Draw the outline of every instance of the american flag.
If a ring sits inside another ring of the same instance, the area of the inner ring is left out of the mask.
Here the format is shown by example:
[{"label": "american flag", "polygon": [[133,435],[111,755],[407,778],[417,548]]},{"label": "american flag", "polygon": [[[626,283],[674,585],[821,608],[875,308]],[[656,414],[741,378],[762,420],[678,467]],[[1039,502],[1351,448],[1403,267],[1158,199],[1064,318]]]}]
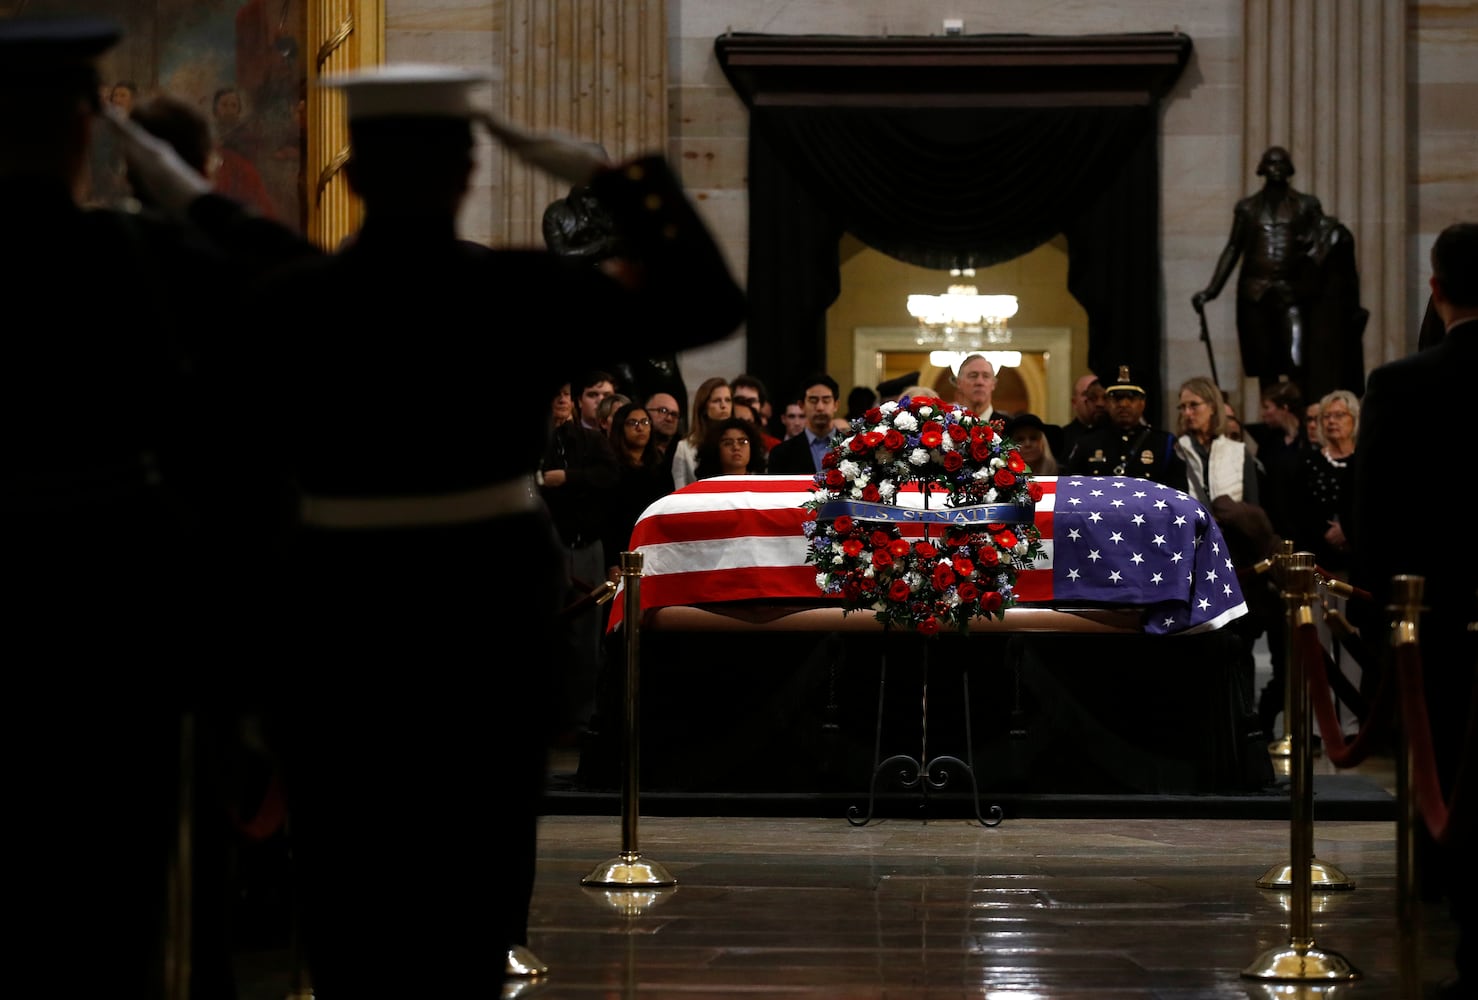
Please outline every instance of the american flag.
[{"label": "american flag", "polygon": [[[1142,606],[1144,631],[1160,635],[1215,630],[1248,611],[1221,533],[1207,510],[1185,493],[1149,481],[1125,477],[1035,477],[1045,492],[1034,513],[1046,557],[1018,574],[1016,593],[1019,603],[1063,607]],[[801,505],[813,496],[810,476],[732,476],[701,480],[654,502],[634,527],[629,549],[643,554],[640,603],[645,608],[759,599],[829,601],[817,584],[815,566],[806,563],[806,542],[802,526],[809,514]],[[923,494],[906,490],[898,495],[899,505],[923,507]],[[624,603],[619,594],[613,602],[609,628],[620,625]]]}]

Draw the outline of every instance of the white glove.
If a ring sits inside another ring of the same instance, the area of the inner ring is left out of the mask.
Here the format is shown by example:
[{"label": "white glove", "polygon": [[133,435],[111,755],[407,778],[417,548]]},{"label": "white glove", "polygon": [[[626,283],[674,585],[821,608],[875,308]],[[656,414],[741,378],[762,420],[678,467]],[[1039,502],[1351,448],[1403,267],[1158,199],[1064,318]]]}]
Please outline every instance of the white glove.
[{"label": "white glove", "polygon": [[495,138],[525,162],[576,186],[584,186],[601,171],[612,165],[606,157],[600,154],[600,146],[557,133],[538,134],[527,132],[486,112],[481,112],[479,118]]},{"label": "white glove", "polygon": [[198,197],[211,191],[212,185],[208,179],[186,163],[168,142],[154,135],[115,109],[108,109],[102,114],[117,136],[126,162],[130,177],[157,206],[160,210],[177,218],[184,218],[188,205]]}]

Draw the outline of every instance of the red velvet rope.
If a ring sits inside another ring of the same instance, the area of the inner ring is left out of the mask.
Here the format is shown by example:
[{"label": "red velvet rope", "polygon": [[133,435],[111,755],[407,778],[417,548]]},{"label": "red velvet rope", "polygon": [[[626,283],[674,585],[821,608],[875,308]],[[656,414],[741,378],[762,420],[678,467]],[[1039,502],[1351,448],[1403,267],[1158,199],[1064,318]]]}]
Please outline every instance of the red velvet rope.
[{"label": "red velvet rope", "polygon": [[[1336,767],[1345,768],[1357,765],[1368,758],[1378,727],[1372,723],[1381,716],[1372,710],[1367,712],[1366,720],[1352,742],[1346,742],[1335,711],[1333,694],[1327,674],[1324,651],[1314,623],[1307,623],[1299,628],[1295,636],[1295,651],[1302,658],[1309,687],[1311,702],[1328,758]],[[1383,677],[1382,694],[1387,690]],[[1389,700],[1378,697],[1377,701]]]},{"label": "red velvet rope", "polygon": [[286,817],[286,805],[280,781],[275,772],[270,778],[261,802],[252,818],[243,822],[234,806],[229,809],[230,817],[237,831],[249,839],[255,841],[265,840],[274,834],[282,827]]},{"label": "red velvet rope", "polygon": [[[1425,701],[1422,662],[1419,650],[1414,643],[1403,643],[1396,648],[1396,667],[1401,690],[1402,712],[1407,750],[1413,758],[1413,772],[1411,794],[1415,794],[1417,806],[1434,841],[1440,844],[1447,844],[1450,830],[1449,821],[1453,813],[1443,796],[1437,771]],[[1458,790],[1454,787],[1454,804]]]}]

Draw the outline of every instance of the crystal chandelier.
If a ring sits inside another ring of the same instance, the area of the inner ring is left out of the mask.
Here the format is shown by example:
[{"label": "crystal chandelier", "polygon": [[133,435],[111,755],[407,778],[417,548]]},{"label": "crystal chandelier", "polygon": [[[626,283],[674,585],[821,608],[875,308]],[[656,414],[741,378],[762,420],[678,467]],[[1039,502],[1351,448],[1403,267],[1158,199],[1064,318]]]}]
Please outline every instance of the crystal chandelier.
[{"label": "crystal chandelier", "polygon": [[[919,320],[918,345],[953,350],[973,350],[988,344],[1006,344],[1011,342],[1011,334],[1006,321],[1018,312],[1018,301],[1014,295],[981,295],[973,284],[950,284],[944,295],[909,294],[907,301],[908,312]],[[951,269],[951,277],[974,278],[974,269]]]}]

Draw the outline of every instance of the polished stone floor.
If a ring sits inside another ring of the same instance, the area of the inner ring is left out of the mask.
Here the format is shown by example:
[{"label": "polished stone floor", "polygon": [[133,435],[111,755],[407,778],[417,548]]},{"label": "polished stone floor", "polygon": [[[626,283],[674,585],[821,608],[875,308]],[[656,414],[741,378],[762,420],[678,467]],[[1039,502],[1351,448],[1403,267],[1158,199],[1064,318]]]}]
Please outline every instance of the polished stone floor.
[{"label": "polished stone floor", "polygon": [[[1291,987],[1241,976],[1265,951],[1290,944],[1290,893],[1256,887],[1266,870],[1290,857],[1289,823],[1257,820],[1010,820],[990,829],[968,820],[884,820],[855,828],[842,819],[637,817],[637,853],[678,880],[667,890],[603,890],[581,883],[624,847],[620,818],[556,816],[543,820],[540,870],[531,918],[530,948],[551,967],[548,975],[514,985],[507,996],[680,998],[805,996],[834,998],[1265,997],[1301,995]],[[1444,907],[1422,903],[1419,920],[1404,940],[1399,932],[1395,823],[1314,822],[1315,857],[1355,883],[1353,889],[1312,893],[1308,909],[1316,947],[1349,961],[1361,978],[1301,993],[1335,998],[1423,996],[1451,973],[1452,929]],[[1403,981],[1402,946],[1419,955]]]},{"label": "polished stone floor", "polygon": [[[530,949],[548,968],[547,974],[510,982],[503,997],[701,1000],[720,997],[900,998],[1195,998],[1241,997],[1422,998],[1453,973],[1454,929],[1443,903],[1415,903],[1413,921],[1398,920],[1397,824],[1389,820],[1319,821],[1315,802],[1314,857],[1354,888],[1310,894],[1307,915],[1315,946],[1359,972],[1355,980],[1280,983],[1241,975],[1268,952],[1291,944],[1290,892],[1257,888],[1256,881],[1292,856],[1287,819],[1172,818],[1007,818],[994,828],[960,818],[886,818],[855,827],[842,816],[809,817],[632,815],[625,834],[619,808],[606,815],[546,815],[541,822],[539,870],[530,917]],[[606,890],[581,883],[628,847],[677,881],[671,888]],[[291,979],[280,955],[256,954],[243,967],[242,1000],[285,1000]],[[1374,755],[1355,771],[1394,792],[1394,761]],[[555,754],[553,772],[573,770],[577,757],[570,752]],[[1323,756],[1314,759],[1315,774],[1336,774]]]}]

